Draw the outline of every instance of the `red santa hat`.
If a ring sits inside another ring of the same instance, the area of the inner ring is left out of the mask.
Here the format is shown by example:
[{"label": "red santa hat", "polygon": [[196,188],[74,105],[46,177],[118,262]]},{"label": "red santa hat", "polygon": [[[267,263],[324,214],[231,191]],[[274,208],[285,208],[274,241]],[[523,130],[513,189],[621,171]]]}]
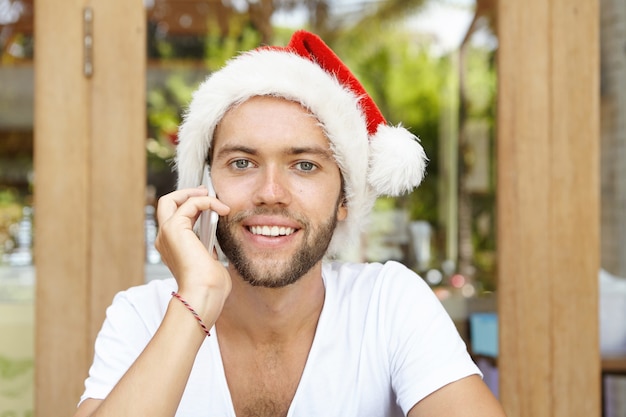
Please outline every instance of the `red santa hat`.
[{"label": "red santa hat", "polygon": [[262,47],[243,53],[232,59],[221,69],[208,77],[195,92],[180,128],[176,159],[179,188],[194,187],[200,184],[203,170],[216,126],[229,108],[252,97],[266,95],[284,98],[299,103],[317,117],[324,129],[338,165],[343,175],[348,216],[338,225],[328,251],[331,256],[348,244],[357,242],[362,228],[377,196],[398,196],[418,186],[423,178],[427,159],[417,137],[401,126],[390,126],[372,99],[349,69],[319,37],[307,31],[296,31],[286,47]]}]

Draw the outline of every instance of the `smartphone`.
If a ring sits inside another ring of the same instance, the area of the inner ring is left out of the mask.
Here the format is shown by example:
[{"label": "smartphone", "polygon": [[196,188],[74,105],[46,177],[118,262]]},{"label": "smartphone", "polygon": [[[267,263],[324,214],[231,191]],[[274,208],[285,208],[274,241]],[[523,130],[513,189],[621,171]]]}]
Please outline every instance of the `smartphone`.
[{"label": "smartphone", "polygon": [[[218,213],[210,209],[204,211],[200,214],[199,237],[202,242],[208,250],[210,254],[212,254],[216,244],[216,230],[219,217]],[[204,165],[202,185],[206,186],[210,195],[208,196],[217,197],[211,181],[208,163]]]}]

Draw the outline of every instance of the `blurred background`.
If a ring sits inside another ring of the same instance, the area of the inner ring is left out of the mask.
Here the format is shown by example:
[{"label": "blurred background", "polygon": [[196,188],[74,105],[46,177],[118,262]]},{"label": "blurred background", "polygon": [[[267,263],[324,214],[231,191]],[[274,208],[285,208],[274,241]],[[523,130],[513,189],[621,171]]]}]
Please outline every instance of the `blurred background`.
[{"label": "blurred background", "polygon": [[[401,123],[419,136],[430,160],[425,181],[417,190],[404,198],[379,198],[360,247],[346,248],[343,259],[370,261],[398,260],[416,271],[429,283],[447,308],[483,370],[487,381],[497,395],[497,311],[494,295],[497,291],[496,244],[496,152],[497,40],[494,1],[452,0],[235,0],[144,0],[146,24],[146,104],[144,237],[145,281],[169,276],[153,246],[158,225],[153,217],[157,199],[175,188],[172,162],[181,115],[199,82],[237,52],[265,44],[285,44],[295,29],[306,28],[319,34],[353,70],[392,124]],[[34,409],[34,320],[36,265],[33,248],[37,215],[33,197],[37,182],[34,167],[34,66],[37,44],[33,28],[37,11],[33,0],[0,0],[0,416],[31,416]],[[602,347],[607,353],[626,356],[626,280],[626,154],[625,7],[617,0],[603,0],[602,5],[601,131],[601,274],[601,318],[605,317]],[[626,416],[626,385],[621,376],[606,375],[607,415]]]}]

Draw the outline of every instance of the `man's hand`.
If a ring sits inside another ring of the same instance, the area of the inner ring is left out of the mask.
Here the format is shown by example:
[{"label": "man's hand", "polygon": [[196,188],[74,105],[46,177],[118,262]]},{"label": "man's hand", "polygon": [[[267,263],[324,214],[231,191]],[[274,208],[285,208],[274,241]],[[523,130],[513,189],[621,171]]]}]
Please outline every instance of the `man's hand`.
[{"label": "man's hand", "polygon": [[161,255],[162,260],[168,267],[178,282],[178,291],[193,307],[207,324],[213,324],[221,312],[224,303],[230,292],[232,284],[230,276],[226,269],[216,258],[216,253],[210,254],[192,229],[202,211],[210,209],[216,212],[221,216],[227,215],[231,209],[213,197],[209,197],[207,189],[203,187],[175,191],[160,198],[157,209],[157,217],[159,224],[159,232],[156,239],[155,245]]}]

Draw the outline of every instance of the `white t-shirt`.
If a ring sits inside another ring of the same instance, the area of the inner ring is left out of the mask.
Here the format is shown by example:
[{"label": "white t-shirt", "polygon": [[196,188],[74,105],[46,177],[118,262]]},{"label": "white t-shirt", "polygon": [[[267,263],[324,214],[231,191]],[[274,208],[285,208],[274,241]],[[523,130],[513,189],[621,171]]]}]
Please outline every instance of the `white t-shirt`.
[{"label": "white t-shirt", "polygon": [[[468,354],[465,345],[448,315],[434,294],[421,278],[396,261],[383,264],[333,263],[324,265],[322,274],[326,289],[324,304],[312,346],[298,387],[288,413],[288,417],[337,416],[404,416],[417,402],[448,383],[480,372]],[[95,356],[81,401],[87,398],[104,399],[150,340],[159,326],[176,285],[175,279],[159,280],[118,293],[107,311],[106,319],[95,343]],[[219,347],[219,335],[214,327],[198,353],[176,416],[181,417],[236,417],[225,377]]]}]

